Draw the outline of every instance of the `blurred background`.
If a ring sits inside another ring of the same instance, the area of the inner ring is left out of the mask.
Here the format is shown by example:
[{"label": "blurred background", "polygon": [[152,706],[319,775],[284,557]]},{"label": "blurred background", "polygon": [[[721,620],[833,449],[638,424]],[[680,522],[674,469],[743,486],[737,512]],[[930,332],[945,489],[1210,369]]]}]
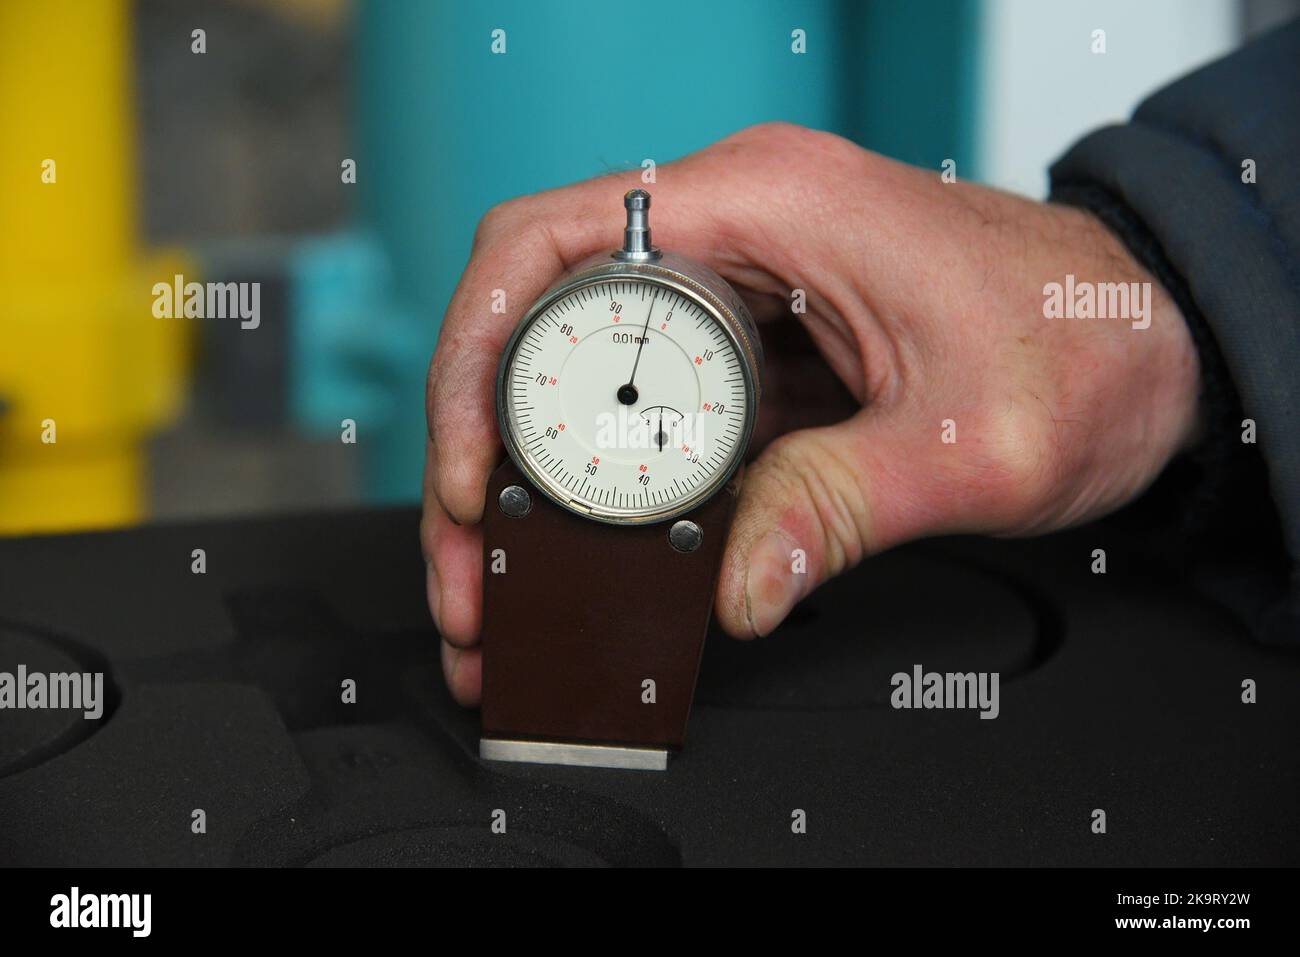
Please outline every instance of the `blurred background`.
[{"label": "blurred background", "polygon": [[[867,147],[937,171],[951,159],[958,175],[1041,198],[1050,161],[1086,130],[1125,117],[1146,92],[1300,12],[1300,0],[661,0],[649,5],[603,0],[135,0],[0,0],[0,534],[121,526],[148,521],[418,500],[423,453],[423,385],[441,319],[482,213],[502,200],[602,173],[668,162],[752,123],[778,118],[840,133]],[[260,283],[260,323],[247,329],[236,319],[155,317],[154,284],[185,281]],[[1093,53],[1095,30],[1105,30],[1105,55]],[[807,52],[792,51],[801,29]]]}]

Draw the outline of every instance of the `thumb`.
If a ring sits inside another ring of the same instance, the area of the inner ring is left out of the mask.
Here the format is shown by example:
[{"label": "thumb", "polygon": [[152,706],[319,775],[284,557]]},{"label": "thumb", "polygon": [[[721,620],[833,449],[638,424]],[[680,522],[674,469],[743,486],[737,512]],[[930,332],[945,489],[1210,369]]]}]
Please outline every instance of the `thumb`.
[{"label": "thumb", "polygon": [[783,620],[794,605],[823,582],[856,565],[865,556],[894,544],[900,538],[881,506],[880,472],[869,467],[877,429],[866,410],[836,425],[793,431],[772,442],[746,471],[720,575],[716,611],[720,625],[734,637],[748,638],[768,634]]}]

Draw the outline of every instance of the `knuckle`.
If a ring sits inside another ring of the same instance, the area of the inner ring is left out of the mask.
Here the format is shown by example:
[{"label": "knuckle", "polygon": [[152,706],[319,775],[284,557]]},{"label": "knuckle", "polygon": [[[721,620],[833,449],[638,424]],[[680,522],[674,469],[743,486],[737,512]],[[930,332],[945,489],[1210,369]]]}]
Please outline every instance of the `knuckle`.
[{"label": "knuckle", "polygon": [[523,199],[517,198],[499,203],[488,210],[481,218],[476,228],[473,240],[473,249],[478,249],[508,229],[509,225],[517,220]]},{"label": "knuckle", "polygon": [[718,144],[720,154],[729,162],[735,162],[737,153],[744,152],[757,173],[774,177],[773,182],[787,180],[792,169],[803,171],[816,170],[816,176],[806,176],[804,195],[811,201],[822,193],[832,181],[857,188],[872,172],[873,155],[849,140],[835,134],[782,121],[773,121],[746,128]]},{"label": "knuckle", "polygon": [[755,124],[741,131],[741,135],[773,142],[782,142],[800,139],[811,131],[807,128],[789,121],[773,120]]},{"label": "knuckle", "polygon": [[742,129],[722,142],[734,146],[744,146],[775,155],[803,152],[818,136],[827,135],[786,121],[768,121]]},{"label": "knuckle", "polygon": [[744,130],[741,135],[747,135],[775,150],[785,152],[843,154],[859,155],[864,152],[858,145],[839,135],[785,121],[768,121]]},{"label": "knuckle", "polygon": [[1013,401],[983,423],[976,436],[975,453],[970,461],[970,487],[978,492],[991,517],[1004,525],[1015,527],[1034,514],[1059,484],[1061,477],[1061,424],[1047,406],[1035,397],[1022,401]]}]

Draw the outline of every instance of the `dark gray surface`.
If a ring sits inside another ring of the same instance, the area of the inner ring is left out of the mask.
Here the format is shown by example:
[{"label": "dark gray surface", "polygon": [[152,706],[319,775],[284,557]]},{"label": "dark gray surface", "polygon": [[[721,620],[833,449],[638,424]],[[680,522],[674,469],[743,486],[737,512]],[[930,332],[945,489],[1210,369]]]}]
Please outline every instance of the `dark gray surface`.
[{"label": "dark gray surface", "polygon": [[[1239,626],[1185,589],[1156,579],[1122,540],[1092,529],[1032,542],[946,542],[910,547],[873,560],[811,597],[776,634],[746,645],[711,635],[686,749],[665,774],[484,764],[476,759],[477,717],[450,702],[439,679],[435,635],[427,623],[414,510],[322,515],[0,543],[0,670],[23,656],[108,663],[117,698],[110,718],[73,741],[0,718],[0,756],[44,747],[36,763],[0,765],[0,862],[12,864],[1126,864],[1294,864],[1300,861],[1300,659],[1246,641]],[[901,711],[888,707],[889,675],[917,663],[936,670],[1001,670],[1001,715],[982,721],[974,711]],[[1090,574],[1090,550],[1101,540],[1109,550],[1110,574]],[[209,574],[190,574],[193,547],[207,548]],[[1259,682],[1259,704],[1241,704],[1240,681]],[[1090,833],[1092,809],[1107,810],[1108,834]],[[340,682],[357,680],[357,704],[340,703]],[[189,831],[194,808],[207,811],[208,834]],[[794,809],[807,811],[807,834],[790,832]],[[507,812],[505,836],[488,828],[495,808]]]}]

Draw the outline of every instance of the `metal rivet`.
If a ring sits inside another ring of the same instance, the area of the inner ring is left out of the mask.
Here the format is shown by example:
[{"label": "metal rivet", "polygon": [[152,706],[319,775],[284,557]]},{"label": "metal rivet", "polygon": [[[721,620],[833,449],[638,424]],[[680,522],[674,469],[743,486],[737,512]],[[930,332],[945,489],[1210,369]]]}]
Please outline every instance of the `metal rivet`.
[{"label": "metal rivet", "polygon": [[682,520],[673,524],[668,535],[670,543],[676,550],[686,553],[692,552],[700,546],[703,536],[702,529],[694,522],[687,520]]},{"label": "metal rivet", "polygon": [[531,496],[523,487],[516,485],[511,485],[504,488],[499,495],[499,504],[503,513],[510,517],[519,518],[526,516],[531,510]]}]

